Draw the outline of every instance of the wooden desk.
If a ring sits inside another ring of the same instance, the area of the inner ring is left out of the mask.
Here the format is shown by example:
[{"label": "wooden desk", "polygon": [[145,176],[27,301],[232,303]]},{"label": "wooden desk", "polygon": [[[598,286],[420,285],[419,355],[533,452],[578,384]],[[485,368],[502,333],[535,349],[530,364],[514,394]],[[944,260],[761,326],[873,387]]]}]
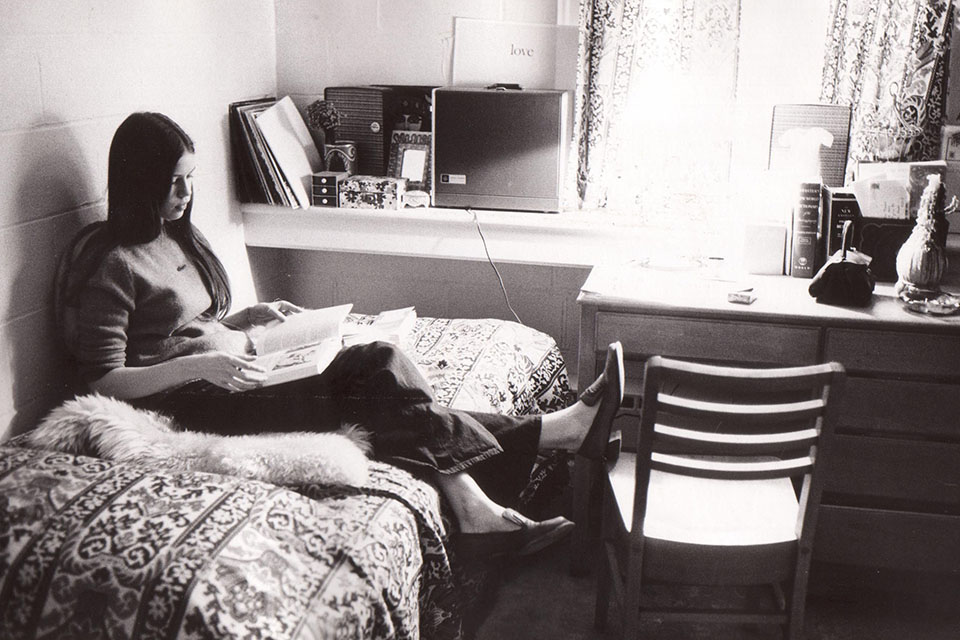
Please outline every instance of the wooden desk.
[{"label": "wooden desk", "polygon": [[[738,283],[709,280],[693,275],[638,269],[613,271],[597,268],[592,271],[579,296],[580,318],[578,380],[590,382],[599,373],[606,344],[617,339],[623,343],[627,363],[628,393],[640,389],[643,361],[652,354],[726,364],[795,365],[835,360],[847,367],[848,379],[834,455],[828,463],[825,491],[815,544],[815,560],[862,567],[960,573],[960,315],[939,318],[905,311],[889,284],[877,284],[872,305],[864,310],[820,305],[807,293],[808,280],[780,276],[750,276]],[[594,484],[600,470],[578,459],[574,492],[574,519],[581,524],[598,498]],[[572,572],[585,573],[591,534],[588,527],[578,526],[573,543]],[[727,303],[726,292],[752,285],[758,300],[751,305]]]}]

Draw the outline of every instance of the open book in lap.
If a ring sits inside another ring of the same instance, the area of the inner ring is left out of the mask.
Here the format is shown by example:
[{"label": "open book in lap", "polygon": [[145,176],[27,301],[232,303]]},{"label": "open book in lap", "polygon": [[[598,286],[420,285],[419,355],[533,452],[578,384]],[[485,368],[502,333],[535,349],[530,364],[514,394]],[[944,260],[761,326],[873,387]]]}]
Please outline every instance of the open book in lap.
[{"label": "open book in lap", "polygon": [[258,357],[256,363],[266,371],[267,378],[263,386],[269,386],[318,374],[326,368],[341,349],[343,342],[343,323],[353,304],[347,304],[320,309],[308,310],[288,316],[284,321],[277,321],[250,333]]},{"label": "open book in lap", "polygon": [[386,341],[403,347],[415,328],[417,314],[414,307],[404,307],[380,312],[369,324],[354,324],[344,330],[343,341],[344,346],[348,346],[376,341]]}]

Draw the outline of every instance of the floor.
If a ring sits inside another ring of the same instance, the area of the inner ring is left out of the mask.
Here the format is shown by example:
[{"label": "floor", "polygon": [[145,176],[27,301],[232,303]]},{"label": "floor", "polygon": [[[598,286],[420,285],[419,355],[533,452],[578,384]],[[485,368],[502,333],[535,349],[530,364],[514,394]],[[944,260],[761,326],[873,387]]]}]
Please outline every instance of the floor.
[{"label": "floor", "polygon": [[[516,561],[502,567],[501,582],[491,604],[491,609],[478,630],[476,640],[526,639],[605,640],[618,637],[614,609],[606,633],[593,629],[594,575],[574,579],[567,571],[567,545],[561,544],[534,557]],[[936,585],[905,593],[859,591],[856,598],[825,585],[808,597],[805,633],[808,640],[960,640],[960,590],[954,580],[948,586]],[[653,640],[773,640],[781,637],[778,628],[741,625],[730,627],[645,623],[642,629],[645,638]]]}]

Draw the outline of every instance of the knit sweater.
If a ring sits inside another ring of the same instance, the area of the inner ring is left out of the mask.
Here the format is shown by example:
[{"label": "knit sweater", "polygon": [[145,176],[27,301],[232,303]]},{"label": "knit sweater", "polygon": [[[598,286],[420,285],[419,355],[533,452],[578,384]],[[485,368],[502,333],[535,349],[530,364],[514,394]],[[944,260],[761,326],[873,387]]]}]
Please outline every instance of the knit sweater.
[{"label": "knit sweater", "polygon": [[108,252],[79,295],[78,307],[73,308],[75,327],[71,349],[76,356],[81,377],[88,382],[98,379],[112,369],[127,366],[137,367],[159,363],[174,357],[212,350],[242,351],[247,342],[245,333],[225,327],[210,312],[212,298],[195,264],[175,239],[163,231],[155,240],[144,244],[115,247]]}]

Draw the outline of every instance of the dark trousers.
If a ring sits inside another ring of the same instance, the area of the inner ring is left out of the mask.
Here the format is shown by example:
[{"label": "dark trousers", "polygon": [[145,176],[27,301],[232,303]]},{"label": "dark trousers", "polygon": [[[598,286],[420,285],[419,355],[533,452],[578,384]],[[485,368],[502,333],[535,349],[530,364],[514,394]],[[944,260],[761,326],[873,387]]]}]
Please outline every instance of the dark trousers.
[{"label": "dark trousers", "polygon": [[197,382],[135,402],[142,407],[161,411],[174,417],[183,428],[226,435],[236,435],[266,432],[331,431],[345,424],[357,424],[371,434],[375,457],[417,473],[468,471],[493,499],[511,504],[526,484],[537,453],[541,427],[540,416],[515,417],[450,409],[435,402],[430,385],[414,364],[401,350],[386,341],[344,348],[321,375],[235,394],[205,382]]}]

